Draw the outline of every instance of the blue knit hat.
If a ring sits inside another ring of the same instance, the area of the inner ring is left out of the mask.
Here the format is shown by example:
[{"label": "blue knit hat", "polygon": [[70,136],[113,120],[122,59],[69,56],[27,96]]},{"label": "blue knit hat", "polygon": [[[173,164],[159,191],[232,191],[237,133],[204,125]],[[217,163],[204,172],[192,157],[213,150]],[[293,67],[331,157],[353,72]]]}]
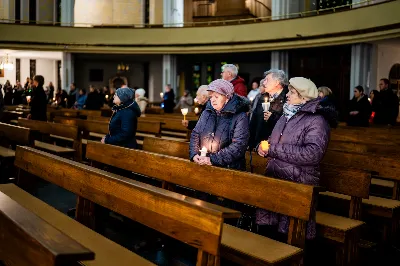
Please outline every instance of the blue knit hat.
[{"label": "blue knit hat", "polygon": [[122,103],[125,103],[129,101],[134,99],[134,90],[130,88],[119,88],[118,90],[117,88],[116,95],[118,96]]}]

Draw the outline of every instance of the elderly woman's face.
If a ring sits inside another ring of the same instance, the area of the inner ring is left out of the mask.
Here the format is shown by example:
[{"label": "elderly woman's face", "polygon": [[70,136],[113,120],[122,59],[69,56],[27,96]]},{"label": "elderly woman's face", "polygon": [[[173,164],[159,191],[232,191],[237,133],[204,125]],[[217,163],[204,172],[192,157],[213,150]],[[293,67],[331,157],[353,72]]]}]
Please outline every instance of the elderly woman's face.
[{"label": "elderly woman's face", "polygon": [[213,107],[216,111],[221,111],[222,109],[228,101],[228,99],[226,96],[213,91],[210,94],[210,100]]},{"label": "elderly woman's face", "polygon": [[302,103],[303,99],[302,98],[296,90],[296,89],[291,86],[289,86],[289,91],[286,96],[287,96],[287,103],[291,105],[298,104]]}]

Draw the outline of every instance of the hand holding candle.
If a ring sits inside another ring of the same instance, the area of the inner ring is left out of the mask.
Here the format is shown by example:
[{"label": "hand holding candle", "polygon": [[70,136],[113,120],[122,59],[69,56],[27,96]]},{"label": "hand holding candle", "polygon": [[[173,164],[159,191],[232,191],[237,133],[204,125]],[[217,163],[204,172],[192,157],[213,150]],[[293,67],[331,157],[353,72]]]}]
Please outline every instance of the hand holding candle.
[{"label": "hand holding candle", "polygon": [[268,112],[270,107],[270,105],[269,98],[267,97],[264,98],[264,103],[262,103],[262,107],[264,112]]},{"label": "hand holding candle", "polygon": [[261,144],[259,146],[257,151],[260,156],[265,157],[268,153],[269,148],[269,144],[268,141],[261,141]]},{"label": "hand holding candle", "polygon": [[203,157],[206,157],[207,153],[207,151],[206,147],[203,146],[201,150],[200,151],[201,155],[199,156]]},{"label": "hand holding candle", "polygon": [[184,117],[184,120],[186,120],[186,116],[188,113],[188,108],[184,108],[182,109],[181,110],[181,111]]}]

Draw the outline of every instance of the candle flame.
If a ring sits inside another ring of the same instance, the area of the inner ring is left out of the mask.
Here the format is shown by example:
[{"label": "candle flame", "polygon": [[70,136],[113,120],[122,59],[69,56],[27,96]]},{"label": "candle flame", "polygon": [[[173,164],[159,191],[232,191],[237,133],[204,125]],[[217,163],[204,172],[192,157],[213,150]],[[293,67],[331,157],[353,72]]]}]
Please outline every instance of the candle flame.
[{"label": "candle flame", "polygon": [[264,98],[265,103],[267,103],[269,100],[269,98],[267,97]]}]

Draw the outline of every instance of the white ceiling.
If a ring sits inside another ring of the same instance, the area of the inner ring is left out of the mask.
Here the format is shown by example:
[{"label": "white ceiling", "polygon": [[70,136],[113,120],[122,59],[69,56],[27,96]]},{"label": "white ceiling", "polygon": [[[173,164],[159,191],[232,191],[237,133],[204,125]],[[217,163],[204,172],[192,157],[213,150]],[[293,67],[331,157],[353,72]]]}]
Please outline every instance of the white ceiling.
[{"label": "white ceiling", "polygon": [[22,58],[39,59],[50,59],[61,60],[62,58],[62,52],[58,52],[40,51],[19,50],[0,49],[0,57],[4,57],[7,53],[10,57]]}]

